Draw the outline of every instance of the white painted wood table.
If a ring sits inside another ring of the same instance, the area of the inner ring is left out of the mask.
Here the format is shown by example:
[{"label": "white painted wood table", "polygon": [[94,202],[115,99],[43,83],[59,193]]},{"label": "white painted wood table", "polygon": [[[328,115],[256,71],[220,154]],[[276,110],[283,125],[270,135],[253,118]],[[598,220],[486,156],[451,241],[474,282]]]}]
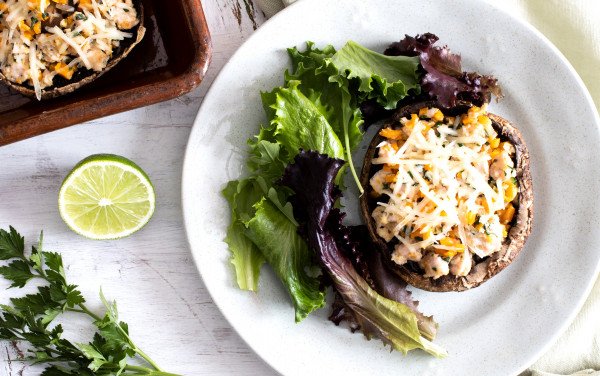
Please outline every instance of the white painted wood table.
[{"label": "white painted wood table", "polygon": [[[183,226],[181,202],[181,173],[185,146],[197,111],[208,88],[218,72],[236,49],[266,18],[250,0],[202,0],[212,37],[213,51],[212,62],[204,80],[198,89],[178,99],[82,124],[0,148],[0,227],[6,228],[11,224],[24,235],[31,245],[43,228],[47,249],[61,252],[68,267],[66,273],[71,283],[79,284],[92,309],[101,310],[98,292],[101,286],[107,297],[118,301],[122,319],[129,323],[132,337],[164,370],[184,375],[268,375],[275,374],[236,334],[213,303],[194,265]],[[60,218],[57,207],[57,193],[63,178],[79,160],[93,153],[113,153],[129,157],[145,169],[154,183],[157,193],[157,205],[154,217],[146,227],[129,238],[113,241],[93,241],[82,238],[69,230]],[[0,376],[40,375],[40,369],[9,360],[17,357],[15,345],[1,343],[0,348]],[[67,319],[82,329],[72,334],[76,340],[86,340],[92,328],[73,316]],[[11,296],[20,296],[23,292],[15,289],[3,290],[9,284],[1,283],[0,288],[0,303],[6,303]]]}]

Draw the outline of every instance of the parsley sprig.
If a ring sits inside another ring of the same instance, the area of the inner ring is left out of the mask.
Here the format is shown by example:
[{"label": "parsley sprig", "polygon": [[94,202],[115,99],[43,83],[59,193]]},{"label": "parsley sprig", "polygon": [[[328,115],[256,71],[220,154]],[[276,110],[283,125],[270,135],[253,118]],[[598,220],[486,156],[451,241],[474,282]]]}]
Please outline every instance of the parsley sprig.
[{"label": "parsley sprig", "polygon": [[[61,254],[46,251],[42,249],[43,232],[28,256],[25,252],[24,238],[11,226],[8,232],[0,228],[0,260],[9,262],[0,268],[0,275],[12,283],[10,287],[24,288],[31,280],[41,280],[36,293],[10,299],[11,305],[0,304],[0,340],[20,341],[28,344],[29,350],[26,360],[36,364],[43,364],[47,365],[41,376],[62,376],[69,375],[92,376],[117,375],[178,376],[163,371],[152,359],[136,346],[130,337],[127,324],[119,320],[116,302],[109,302],[100,290],[100,298],[106,310],[103,316],[99,316],[86,307],[84,298],[76,285],[68,284],[65,274]],[[92,341],[88,343],[73,343],[63,337],[63,328],[61,324],[56,324],[54,320],[66,311],[88,316],[97,328]],[[134,364],[129,364],[133,359],[138,361]],[[146,366],[138,365],[144,361]]]}]

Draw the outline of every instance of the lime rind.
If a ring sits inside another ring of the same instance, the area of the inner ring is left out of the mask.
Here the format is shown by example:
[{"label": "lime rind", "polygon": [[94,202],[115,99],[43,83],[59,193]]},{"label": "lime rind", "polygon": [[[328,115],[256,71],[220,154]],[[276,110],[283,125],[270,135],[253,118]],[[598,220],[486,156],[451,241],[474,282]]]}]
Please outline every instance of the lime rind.
[{"label": "lime rind", "polygon": [[152,184],[146,173],[132,161],[120,156],[108,154],[99,154],[90,156],[78,163],[64,181],[59,192],[59,211],[62,218],[69,228],[80,235],[93,239],[103,240],[118,239],[131,235],[146,225],[152,216],[155,208],[155,192]]}]

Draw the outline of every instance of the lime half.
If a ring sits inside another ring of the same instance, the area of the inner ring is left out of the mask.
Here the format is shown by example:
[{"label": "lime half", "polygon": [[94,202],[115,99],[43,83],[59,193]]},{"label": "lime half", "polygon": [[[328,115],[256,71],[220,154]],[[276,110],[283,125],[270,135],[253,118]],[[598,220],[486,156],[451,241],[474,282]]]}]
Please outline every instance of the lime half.
[{"label": "lime half", "polygon": [[127,236],[142,228],[152,217],[155,207],[155,192],[150,180],[144,171],[133,162],[123,157],[107,154],[91,155],[78,163],[65,179],[60,189],[58,201],[60,214],[67,225],[74,231],[79,234],[92,239],[115,239]]}]

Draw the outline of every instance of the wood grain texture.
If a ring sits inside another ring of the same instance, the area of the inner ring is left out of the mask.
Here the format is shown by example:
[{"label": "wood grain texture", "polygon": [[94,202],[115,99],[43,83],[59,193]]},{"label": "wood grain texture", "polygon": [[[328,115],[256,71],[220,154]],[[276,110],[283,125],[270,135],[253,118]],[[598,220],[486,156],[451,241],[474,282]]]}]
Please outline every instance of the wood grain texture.
[{"label": "wood grain texture", "polygon": [[[181,205],[181,173],[184,149],[198,108],[208,88],[221,68],[241,43],[264,21],[264,17],[251,0],[202,0],[212,37],[214,51],[212,62],[202,86],[181,98],[75,126],[0,148],[0,227],[14,226],[25,235],[30,244],[36,239],[40,230],[44,230],[47,249],[61,252],[68,267],[66,272],[70,282],[79,284],[91,307],[100,311],[98,291],[101,286],[108,298],[118,300],[122,318],[130,324],[132,338],[166,370],[184,375],[271,375],[275,373],[256,356],[231,328],[212,301],[194,265],[184,232]],[[155,215],[146,227],[129,238],[116,241],[93,241],[85,239],[68,230],[60,218],[57,207],[57,192],[65,175],[79,160],[93,153],[115,153],[131,158],[147,171],[157,190],[157,206]],[[0,376],[38,376],[41,368],[26,366],[17,360],[19,353],[25,351],[23,345],[2,342],[0,346]],[[89,322],[68,316],[69,326],[76,326],[80,329],[70,334],[77,340],[86,340],[91,328]],[[5,283],[0,285],[0,302],[5,303],[11,295],[26,293],[18,290],[4,290]]]}]

